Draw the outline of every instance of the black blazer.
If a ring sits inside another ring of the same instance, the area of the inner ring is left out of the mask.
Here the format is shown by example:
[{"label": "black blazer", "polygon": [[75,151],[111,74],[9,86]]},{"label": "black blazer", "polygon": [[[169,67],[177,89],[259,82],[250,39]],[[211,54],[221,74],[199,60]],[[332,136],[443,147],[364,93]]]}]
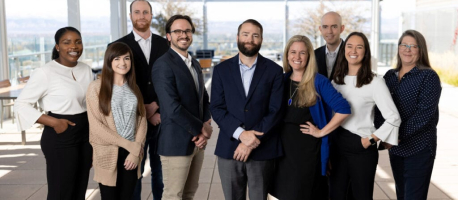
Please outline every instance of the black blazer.
[{"label": "black blazer", "polygon": [[216,156],[228,159],[233,159],[234,151],[241,142],[233,137],[234,131],[239,127],[245,127],[245,130],[256,130],[265,134],[257,137],[261,140],[261,144],[251,152],[249,158],[255,160],[266,160],[276,158],[282,156],[282,148],[280,138],[280,133],[276,126],[282,118],[281,107],[283,95],[283,70],[279,65],[268,59],[258,54],[256,67],[252,79],[248,94],[246,97],[241,77],[239,62],[239,56],[237,55],[217,65],[214,69],[212,77],[211,98],[211,103],[210,107],[213,119],[218,125],[220,130],[215,151]]},{"label": "black blazer", "polygon": [[152,34],[151,41],[152,42],[149,63],[147,62],[145,57],[138,43],[135,39],[133,32],[115,41],[116,42],[122,42],[126,44],[130,47],[132,51],[134,56],[133,61],[135,67],[136,81],[139,88],[144,99],[144,103],[147,104],[157,101],[157,96],[154,90],[153,84],[151,78],[151,73],[153,65],[157,59],[165,53],[169,48],[168,41],[164,38],[154,34]]},{"label": "black blazer", "polygon": [[195,83],[190,71],[180,56],[174,50],[170,49],[155,62],[152,72],[152,78],[157,95],[160,103],[161,115],[161,123],[158,132],[158,139],[157,154],[167,156],[183,156],[192,154],[195,146],[194,142],[191,141],[193,137],[201,133],[204,122],[210,119],[209,102],[209,97],[205,87],[202,74],[202,70],[198,61],[192,58],[192,64],[196,71],[198,76],[199,89],[196,89]]},{"label": "black blazer", "polygon": [[[326,61],[326,45],[325,45],[316,49],[315,52],[316,62],[317,60],[318,73],[324,75],[325,77],[329,77],[328,76]],[[343,43],[342,39],[341,41],[342,43],[337,51],[336,60],[336,62],[335,62],[330,75],[329,79],[331,81],[335,71],[335,67],[337,63],[337,58],[339,55],[340,48],[342,48]]]}]

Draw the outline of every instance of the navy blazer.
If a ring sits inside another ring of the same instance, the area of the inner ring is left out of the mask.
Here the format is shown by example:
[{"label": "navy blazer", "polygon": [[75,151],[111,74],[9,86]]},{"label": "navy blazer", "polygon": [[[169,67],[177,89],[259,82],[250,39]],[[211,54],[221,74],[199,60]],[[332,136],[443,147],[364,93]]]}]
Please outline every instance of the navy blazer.
[{"label": "navy blazer", "polygon": [[122,42],[128,45],[131,49],[133,53],[133,62],[135,67],[136,81],[139,88],[144,99],[144,103],[147,104],[157,101],[157,96],[154,90],[151,78],[151,73],[154,62],[161,56],[170,48],[166,39],[158,35],[152,34],[151,41],[151,50],[150,54],[149,63],[147,61],[142,50],[138,43],[135,39],[133,32],[131,33],[115,41],[116,42]]},{"label": "navy blazer", "polygon": [[198,74],[199,89],[197,90],[191,73],[182,58],[173,50],[169,49],[166,53],[157,60],[154,64],[152,72],[152,78],[155,90],[158,96],[161,112],[161,123],[158,132],[158,139],[157,154],[167,156],[183,156],[192,154],[195,146],[194,142],[191,141],[193,137],[201,133],[204,122],[210,119],[209,104],[209,97],[204,84],[201,67],[197,60],[192,59],[192,64]]},{"label": "navy blazer", "polygon": [[232,137],[234,132],[238,127],[245,127],[245,130],[254,130],[265,133],[263,136],[258,136],[261,142],[259,146],[251,152],[249,158],[255,160],[265,160],[275,158],[282,155],[282,148],[278,130],[274,128],[279,122],[281,118],[281,107],[283,95],[283,71],[281,67],[272,61],[258,54],[257,63],[247,97],[245,94],[240,72],[239,59],[238,55],[221,63],[214,68],[212,79],[211,96],[211,101],[210,108],[214,121],[219,125],[220,131],[215,152],[217,156],[228,159],[232,159],[235,151],[240,141]]},{"label": "navy blazer", "polygon": [[[327,67],[326,60],[326,45],[325,45],[318,48],[314,51],[315,53],[316,60],[318,69],[318,73],[323,75],[326,77],[328,77]],[[341,45],[337,51],[336,60],[333,67],[329,78],[327,79],[331,80],[334,74],[336,65],[337,63],[337,58],[339,55],[340,49],[342,48],[343,44],[343,40],[341,40]]]}]

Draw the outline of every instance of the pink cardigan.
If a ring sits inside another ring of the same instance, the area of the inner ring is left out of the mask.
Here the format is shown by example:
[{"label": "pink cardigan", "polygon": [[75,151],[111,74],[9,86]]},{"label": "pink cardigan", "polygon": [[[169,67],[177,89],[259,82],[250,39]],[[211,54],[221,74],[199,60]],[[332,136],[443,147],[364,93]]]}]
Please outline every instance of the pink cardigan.
[{"label": "pink cardigan", "polygon": [[117,174],[117,170],[118,148],[121,147],[125,149],[130,153],[126,159],[138,164],[137,170],[138,178],[140,178],[141,174],[140,166],[143,155],[139,155],[142,151],[146,136],[147,125],[145,117],[139,117],[137,120],[137,124],[135,137],[135,141],[132,142],[120,136],[117,132],[113,116],[111,111],[107,117],[99,110],[99,99],[98,97],[101,85],[101,80],[99,79],[90,84],[87,92],[86,99],[89,122],[90,134],[90,143],[93,148],[94,181],[95,181],[107,186],[116,186]]}]

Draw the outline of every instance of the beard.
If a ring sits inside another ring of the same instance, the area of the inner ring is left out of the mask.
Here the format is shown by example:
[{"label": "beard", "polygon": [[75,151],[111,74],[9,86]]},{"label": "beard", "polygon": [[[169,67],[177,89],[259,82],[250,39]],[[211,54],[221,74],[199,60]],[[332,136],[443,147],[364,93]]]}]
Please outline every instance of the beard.
[{"label": "beard", "polygon": [[[244,55],[248,57],[251,57],[257,54],[259,51],[261,47],[261,44],[257,45],[252,42],[250,43],[246,43],[238,41],[237,44],[239,51]],[[252,48],[250,49],[246,48],[245,45],[247,44],[251,44],[252,46]]]},{"label": "beard", "polygon": [[[184,38],[183,38],[176,40],[172,39],[171,42],[172,45],[182,51],[187,51],[190,46],[191,45],[193,41],[188,37]],[[190,43],[186,46],[180,46],[179,44],[179,40],[183,40],[182,39],[188,40],[188,43]]]},{"label": "beard", "polygon": [[135,29],[141,32],[144,32],[148,30],[151,23],[151,21],[147,21],[146,24],[147,25],[140,25],[136,22],[138,21],[133,21],[132,24]]}]

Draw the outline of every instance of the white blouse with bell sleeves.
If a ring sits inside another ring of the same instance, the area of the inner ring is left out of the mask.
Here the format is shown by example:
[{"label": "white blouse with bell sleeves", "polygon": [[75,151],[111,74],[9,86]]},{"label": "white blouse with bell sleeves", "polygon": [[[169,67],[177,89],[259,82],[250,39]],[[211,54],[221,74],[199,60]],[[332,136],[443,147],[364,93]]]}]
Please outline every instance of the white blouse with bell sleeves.
[{"label": "white blouse with bell sleeves", "polygon": [[[401,123],[401,118],[383,78],[375,76],[370,83],[359,88],[356,87],[357,76],[350,76],[346,75],[344,79],[345,84],[341,85],[337,85],[334,81],[332,83],[335,87],[349,103],[351,107],[351,115],[340,125],[345,129],[364,138],[368,137],[372,134],[376,135],[381,141],[394,145],[398,144],[399,127]],[[373,123],[374,119],[374,111],[375,105],[377,106],[386,120],[380,128],[376,130]]]},{"label": "white blouse with bell sleeves", "polygon": [[32,106],[38,101],[39,105],[44,111],[58,114],[71,115],[86,112],[86,94],[89,84],[93,80],[93,76],[90,66],[80,62],[74,67],[67,67],[53,60],[47,63],[43,66],[34,70],[26,85],[15,102],[14,110],[19,130],[25,130],[31,127],[38,119],[43,114]]}]

